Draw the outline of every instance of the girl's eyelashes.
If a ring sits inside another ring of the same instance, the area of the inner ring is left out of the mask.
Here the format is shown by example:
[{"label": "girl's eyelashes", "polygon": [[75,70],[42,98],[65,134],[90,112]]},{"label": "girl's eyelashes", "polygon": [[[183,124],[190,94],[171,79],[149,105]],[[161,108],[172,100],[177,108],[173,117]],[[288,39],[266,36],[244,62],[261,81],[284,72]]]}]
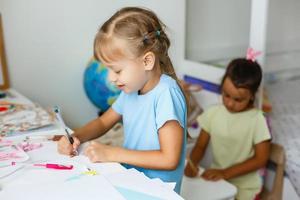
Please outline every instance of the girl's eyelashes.
[{"label": "girl's eyelashes", "polygon": [[225,92],[223,92],[223,96],[226,98],[230,98],[237,102],[241,102],[245,99],[241,98],[236,98],[232,97],[228,94]]},{"label": "girl's eyelashes", "polygon": [[230,97],[227,93],[223,91],[223,96],[228,97]]},{"label": "girl's eyelashes", "polygon": [[239,98],[234,98],[234,101],[238,102],[242,102],[244,100]]},{"label": "girl's eyelashes", "polygon": [[109,69],[116,74],[118,74],[123,70],[115,70],[111,68]]}]

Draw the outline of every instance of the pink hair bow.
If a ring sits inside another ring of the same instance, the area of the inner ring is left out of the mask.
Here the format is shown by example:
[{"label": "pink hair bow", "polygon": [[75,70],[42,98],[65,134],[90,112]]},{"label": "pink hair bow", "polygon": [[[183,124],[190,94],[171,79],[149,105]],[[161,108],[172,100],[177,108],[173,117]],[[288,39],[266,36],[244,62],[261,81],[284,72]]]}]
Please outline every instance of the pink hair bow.
[{"label": "pink hair bow", "polygon": [[263,52],[259,51],[256,51],[252,48],[251,47],[247,49],[246,59],[249,60],[253,60],[251,61],[255,62],[257,56],[258,56]]}]

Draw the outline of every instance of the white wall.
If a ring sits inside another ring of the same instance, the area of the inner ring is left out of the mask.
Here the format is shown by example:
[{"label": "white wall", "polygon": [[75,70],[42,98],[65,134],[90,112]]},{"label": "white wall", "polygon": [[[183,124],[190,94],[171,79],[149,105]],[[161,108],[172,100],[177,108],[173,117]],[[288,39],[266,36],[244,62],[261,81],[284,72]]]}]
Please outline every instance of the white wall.
[{"label": "white wall", "polygon": [[[251,0],[244,1],[236,0],[219,1],[217,0],[187,0],[187,17],[189,20],[187,23],[188,32],[186,34],[187,40],[187,45],[186,54],[189,59],[197,61],[206,61],[233,57],[242,56],[249,44],[250,16]],[[300,0],[269,0],[268,20],[267,31],[267,53],[291,51],[300,49]]]},{"label": "white wall", "polygon": [[281,52],[287,51],[300,50],[300,0],[269,0],[268,24],[267,31],[267,50],[272,53]]},{"label": "white wall", "polygon": [[187,19],[186,46],[187,44],[186,53],[188,59],[198,61],[206,61],[229,57],[242,56],[242,54],[249,42],[250,20],[250,16],[251,0],[244,1],[238,0],[228,0],[224,1],[214,0],[186,0],[187,4],[187,8],[186,13]]},{"label": "white wall", "polygon": [[90,120],[96,117],[98,109],[92,105],[85,95],[83,87],[83,73],[86,65],[93,54],[93,41],[95,33],[101,24],[118,9],[124,6],[142,6],[147,7],[155,11],[162,20],[169,28],[169,34],[171,39],[172,45],[170,54],[176,67],[183,56],[184,4],[186,3],[182,0],[163,0],[165,1],[153,0],[142,1],[136,0],[116,0],[112,1],[98,0],[30,0],[23,1],[15,0],[0,0],[0,11],[2,15],[4,35],[10,82],[11,86],[28,97],[46,107],[48,106],[57,105],[61,107],[67,124],[72,128],[81,126]]}]

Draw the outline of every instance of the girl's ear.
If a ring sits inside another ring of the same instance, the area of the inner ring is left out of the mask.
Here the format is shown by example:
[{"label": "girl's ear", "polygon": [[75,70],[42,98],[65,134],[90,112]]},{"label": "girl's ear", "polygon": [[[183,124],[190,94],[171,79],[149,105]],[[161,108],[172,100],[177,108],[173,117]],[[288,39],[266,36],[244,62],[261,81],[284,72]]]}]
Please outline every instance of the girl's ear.
[{"label": "girl's ear", "polygon": [[148,71],[152,70],[155,64],[155,54],[153,52],[149,51],[150,52],[145,53],[143,57],[143,65],[145,70],[150,70]]}]

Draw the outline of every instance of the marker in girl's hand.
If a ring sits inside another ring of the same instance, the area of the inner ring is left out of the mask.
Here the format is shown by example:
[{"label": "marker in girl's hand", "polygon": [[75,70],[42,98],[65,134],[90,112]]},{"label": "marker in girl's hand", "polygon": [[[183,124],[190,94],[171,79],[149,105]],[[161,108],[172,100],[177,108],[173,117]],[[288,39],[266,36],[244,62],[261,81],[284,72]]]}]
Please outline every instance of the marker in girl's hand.
[{"label": "marker in girl's hand", "polygon": [[[59,106],[55,106],[53,109],[53,110],[55,113],[56,117],[59,122],[61,126],[65,131],[67,135],[67,137],[71,145],[73,145],[74,141],[74,140],[68,131],[68,129],[65,124],[63,120],[61,115],[60,110],[58,107]],[[78,155],[77,149],[76,151],[75,149],[73,153],[76,155]]]}]

